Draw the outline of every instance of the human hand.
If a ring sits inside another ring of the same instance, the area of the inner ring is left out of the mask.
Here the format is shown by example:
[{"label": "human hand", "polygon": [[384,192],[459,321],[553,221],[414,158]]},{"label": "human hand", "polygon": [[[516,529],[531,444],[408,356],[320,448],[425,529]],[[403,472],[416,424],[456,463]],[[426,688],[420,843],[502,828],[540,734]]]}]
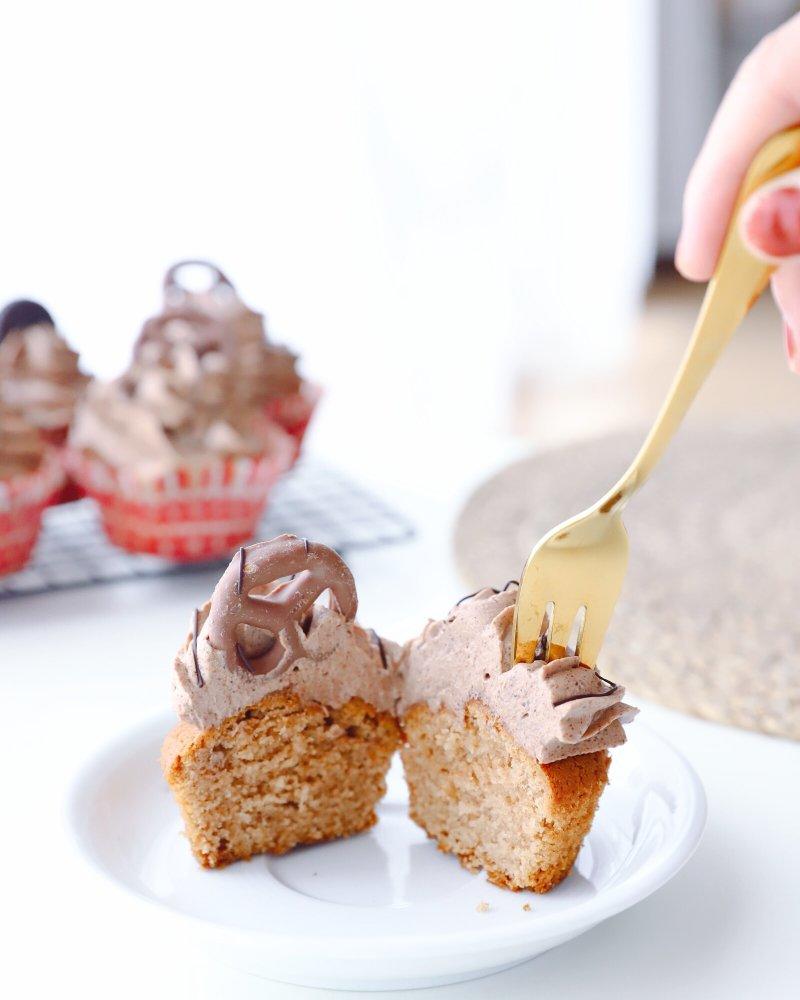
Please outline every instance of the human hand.
[{"label": "human hand", "polygon": [[[713,273],[739,189],[752,159],[768,137],[781,130],[800,123],[800,15],[795,16],[774,32],[766,36],[741,65],[722,102],[689,177],[684,196],[683,225],[676,252],[676,267],[687,279],[706,282]],[[742,235],[752,252],[778,265],[772,279],[773,294],[784,319],[787,352],[790,367],[800,374],[800,169],[784,175],[752,196],[742,210]]]}]

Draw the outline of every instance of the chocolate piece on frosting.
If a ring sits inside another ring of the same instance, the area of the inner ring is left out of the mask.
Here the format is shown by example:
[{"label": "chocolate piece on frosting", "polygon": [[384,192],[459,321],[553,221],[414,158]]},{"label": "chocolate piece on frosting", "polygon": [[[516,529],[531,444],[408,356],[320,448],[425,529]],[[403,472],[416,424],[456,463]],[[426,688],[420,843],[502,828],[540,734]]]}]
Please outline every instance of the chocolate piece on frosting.
[{"label": "chocolate piece on frosting", "polygon": [[212,291],[222,285],[232,292],[234,287],[231,281],[217,265],[210,261],[202,259],[186,259],[177,262],[167,269],[163,281],[163,287],[166,299],[175,298],[179,299],[191,293],[179,282],[180,271],[188,267],[199,267],[204,268],[210,272],[213,278]]},{"label": "chocolate piece on frosting", "polygon": [[379,651],[383,668],[388,670],[389,666],[383,641],[380,635],[373,629],[369,629],[368,632],[373,642]]},{"label": "chocolate piece on frosting", "polygon": [[236,590],[236,595],[239,596],[242,594],[243,590],[244,566],[245,562],[245,547],[243,546],[238,549],[238,572]]},{"label": "chocolate piece on frosting", "polygon": [[26,329],[31,326],[42,325],[55,326],[54,321],[47,309],[37,302],[30,300],[16,300],[7,304],[0,313],[0,342],[8,334],[14,331]]},{"label": "chocolate piece on frosting", "polygon": [[[251,674],[283,673],[305,654],[300,623],[322,593],[330,591],[333,604],[348,621],[354,619],[357,608],[357,598],[352,574],[337,553],[323,545],[289,535],[282,535],[272,540],[241,549],[221,578],[213,594],[207,626],[207,638],[211,645],[225,653],[231,664],[238,662]],[[241,625],[268,634],[268,642],[253,654],[239,638],[237,630]],[[291,581],[278,582],[291,574]],[[247,553],[247,569],[245,573],[245,553]]]},{"label": "chocolate piece on frosting", "polygon": [[203,687],[204,681],[199,666],[197,652],[197,638],[199,626],[199,609],[195,609],[193,617],[193,626],[191,638],[191,648],[197,683],[199,687]]}]

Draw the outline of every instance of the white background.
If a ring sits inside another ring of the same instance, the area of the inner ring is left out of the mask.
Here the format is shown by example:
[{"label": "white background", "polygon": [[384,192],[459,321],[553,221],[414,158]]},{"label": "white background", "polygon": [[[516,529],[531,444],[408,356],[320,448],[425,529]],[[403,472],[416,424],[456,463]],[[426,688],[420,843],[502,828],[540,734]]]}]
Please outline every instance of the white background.
[{"label": "white background", "polygon": [[78,3],[33,2],[6,7],[0,75],[2,109],[0,299],[26,295],[44,300],[92,370],[109,377],[121,370],[143,318],[158,308],[161,273],[175,258],[206,255],[220,263],[252,306],[267,312],[274,335],[301,350],[305,371],[327,387],[325,420],[318,423],[329,453],[371,428],[400,448],[410,434],[418,451],[427,438],[509,425],[512,393],[522,374],[546,378],[608,368],[626,352],[631,321],[651,265],[654,140],[655,23],[652,0],[545,2],[257,2]]},{"label": "white background", "polygon": [[[327,388],[312,444],[318,453],[377,485],[414,518],[421,532],[415,545],[356,559],[363,620],[379,629],[445,612],[460,591],[451,566],[449,531],[465,486],[503,460],[497,432],[509,430],[514,390],[523,375],[541,380],[607,370],[623,356],[652,255],[655,26],[651,0],[544,2],[338,2],[326,3],[18,3],[2,9],[0,67],[0,300],[27,294],[46,302],[94,372],[118,373],[144,317],[158,307],[161,272],[178,256],[210,256],[231,275],[250,304],[267,312],[275,335],[301,350],[306,371]],[[60,814],[66,788],[82,758],[101,741],[166,704],[169,657],[185,632],[187,611],[207,596],[212,580],[190,576],[178,581],[110,587],[5,603],[0,608],[0,699],[4,712],[2,855],[3,861],[0,995],[318,997],[317,993],[249,981],[152,937],[123,908],[95,895],[67,850]],[[534,963],[494,979],[440,992],[442,997],[784,997],[796,990],[797,898],[797,747],[648,708],[648,720],[689,754],[709,790],[710,825],[701,851],[677,880],[646,903]]]}]

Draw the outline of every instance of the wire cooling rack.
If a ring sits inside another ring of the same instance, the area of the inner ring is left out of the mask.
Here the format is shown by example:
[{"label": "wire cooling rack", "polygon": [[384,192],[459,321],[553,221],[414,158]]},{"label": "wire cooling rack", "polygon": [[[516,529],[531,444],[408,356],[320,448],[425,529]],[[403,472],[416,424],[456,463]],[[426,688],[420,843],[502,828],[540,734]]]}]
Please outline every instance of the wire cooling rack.
[{"label": "wire cooling rack", "polygon": [[[286,531],[319,541],[342,553],[401,542],[412,537],[415,529],[407,519],[369,491],[335,470],[311,461],[302,461],[276,485],[256,535],[266,539]],[[176,564],[154,556],[130,554],[112,545],[105,536],[93,501],[86,499],[50,508],[45,512],[42,531],[32,559],[22,571],[0,578],[0,599],[112,581],[185,573],[225,564],[225,560],[204,563]]]}]

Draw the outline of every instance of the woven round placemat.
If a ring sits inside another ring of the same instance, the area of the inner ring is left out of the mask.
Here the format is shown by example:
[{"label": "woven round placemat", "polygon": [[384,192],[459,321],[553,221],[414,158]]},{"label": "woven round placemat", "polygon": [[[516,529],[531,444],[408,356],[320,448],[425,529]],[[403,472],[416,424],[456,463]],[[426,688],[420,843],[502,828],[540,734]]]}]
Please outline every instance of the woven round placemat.
[{"label": "woven round placemat", "polygon": [[[728,427],[683,432],[625,514],[630,541],[629,572],[600,659],[601,670],[643,697],[712,720],[800,741],[800,428],[773,427],[745,430]],[[455,534],[456,559],[470,589],[517,577],[533,544],[546,530],[594,502],[624,470],[643,439],[643,431],[576,444],[512,464],[477,489],[459,516]]]}]

